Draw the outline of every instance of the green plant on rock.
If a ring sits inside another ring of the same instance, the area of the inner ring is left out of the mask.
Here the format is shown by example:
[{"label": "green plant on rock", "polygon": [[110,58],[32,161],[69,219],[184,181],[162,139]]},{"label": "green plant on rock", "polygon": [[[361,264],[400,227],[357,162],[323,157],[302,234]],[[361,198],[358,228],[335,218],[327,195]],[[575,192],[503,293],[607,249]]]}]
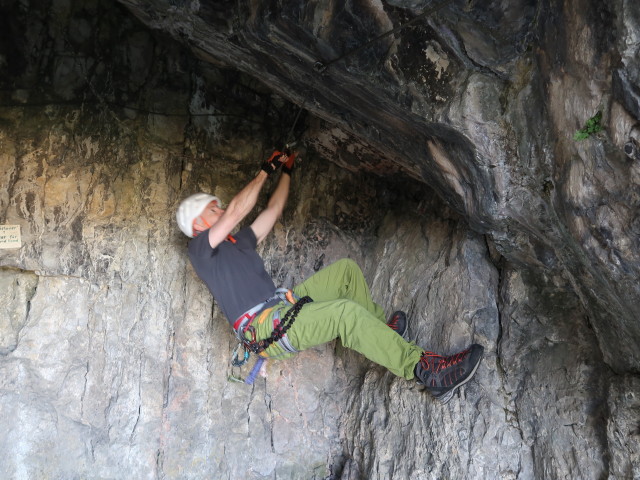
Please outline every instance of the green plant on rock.
[{"label": "green plant on rock", "polygon": [[603,128],[601,124],[602,116],[602,112],[598,111],[594,116],[587,120],[585,126],[574,134],[574,140],[582,140],[586,139],[593,134],[600,132]]}]

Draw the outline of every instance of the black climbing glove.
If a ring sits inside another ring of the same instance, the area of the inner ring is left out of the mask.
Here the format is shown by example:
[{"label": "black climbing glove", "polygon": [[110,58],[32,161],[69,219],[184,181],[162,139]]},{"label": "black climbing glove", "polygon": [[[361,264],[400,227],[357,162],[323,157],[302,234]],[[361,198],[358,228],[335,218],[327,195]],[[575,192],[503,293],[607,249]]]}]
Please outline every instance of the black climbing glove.
[{"label": "black climbing glove", "polygon": [[287,161],[287,155],[284,153],[277,150],[273,152],[273,153],[269,159],[263,163],[261,169],[267,173],[267,175],[271,175],[274,172],[280,167]]}]

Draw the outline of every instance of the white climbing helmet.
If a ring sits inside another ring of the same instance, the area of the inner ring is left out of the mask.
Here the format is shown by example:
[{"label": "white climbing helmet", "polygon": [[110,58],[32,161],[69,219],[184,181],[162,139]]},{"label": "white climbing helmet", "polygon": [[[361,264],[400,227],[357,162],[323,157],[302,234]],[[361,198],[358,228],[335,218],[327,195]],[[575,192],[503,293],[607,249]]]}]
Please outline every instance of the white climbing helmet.
[{"label": "white climbing helmet", "polygon": [[219,198],[205,193],[197,193],[188,197],[181,202],[176,213],[176,217],[179,228],[184,234],[193,239],[193,222],[203,211],[208,204],[212,201],[216,201],[220,206],[220,202]]}]

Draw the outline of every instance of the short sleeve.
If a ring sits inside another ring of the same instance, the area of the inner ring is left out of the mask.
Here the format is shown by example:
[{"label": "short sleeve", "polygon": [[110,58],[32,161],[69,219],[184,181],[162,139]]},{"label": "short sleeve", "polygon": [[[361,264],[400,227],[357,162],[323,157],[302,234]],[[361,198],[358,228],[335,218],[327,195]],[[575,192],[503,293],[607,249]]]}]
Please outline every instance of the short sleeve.
[{"label": "short sleeve", "polygon": [[255,250],[257,243],[257,238],[250,226],[241,229],[237,234],[233,236],[236,240],[239,247],[245,249],[251,249]]},{"label": "short sleeve", "polygon": [[188,246],[189,256],[192,257],[199,258],[211,256],[215,254],[218,248],[212,248],[208,240],[208,230],[195,237],[190,241]]}]

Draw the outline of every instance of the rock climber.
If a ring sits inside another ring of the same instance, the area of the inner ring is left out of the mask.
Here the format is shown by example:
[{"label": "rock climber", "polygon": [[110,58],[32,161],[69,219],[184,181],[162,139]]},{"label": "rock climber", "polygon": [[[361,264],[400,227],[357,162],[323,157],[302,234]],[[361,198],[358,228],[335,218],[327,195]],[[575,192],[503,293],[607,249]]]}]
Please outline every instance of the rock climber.
[{"label": "rock climber", "polygon": [[[343,259],[319,271],[290,291],[278,291],[255,247],[265,239],[282,213],[288,197],[296,153],[276,151],[262,166],[258,173],[229,203],[225,210],[217,197],[204,193],[194,194],[182,201],[177,211],[177,222],[182,232],[192,239],[188,246],[188,255],[197,274],[205,283],[246,349],[268,358],[284,358],[313,346],[339,338],[345,347],[358,351],[370,360],[386,368],[396,375],[410,380],[414,378],[442,403],[449,401],[457,388],[469,381],[476,371],[483,355],[483,347],[475,344],[451,356],[437,355],[405,340],[408,323],[405,312],[395,312],[387,322],[382,308],[373,301],[363,273],[353,260]],[[232,235],[233,231],[254,208],[260,192],[268,178],[281,167],[282,172],[267,205],[251,223]]]}]

